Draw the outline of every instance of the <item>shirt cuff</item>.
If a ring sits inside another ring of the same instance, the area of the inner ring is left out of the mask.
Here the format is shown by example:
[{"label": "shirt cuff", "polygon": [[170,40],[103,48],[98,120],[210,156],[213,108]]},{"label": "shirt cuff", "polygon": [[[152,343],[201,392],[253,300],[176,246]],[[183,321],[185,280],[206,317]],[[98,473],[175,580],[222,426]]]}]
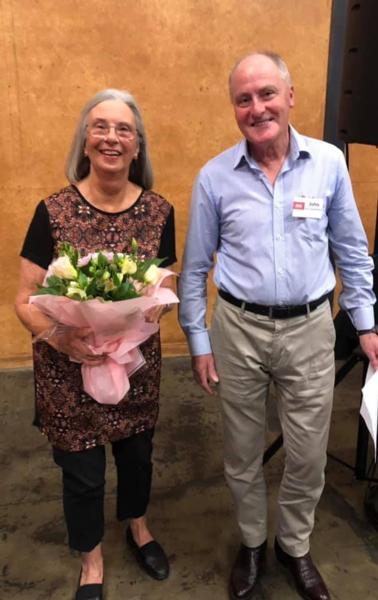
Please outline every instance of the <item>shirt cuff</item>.
[{"label": "shirt cuff", "polygon": [[208,331],[204,331],[197,333],[188,335],[188,342],[191,355],[194,356],[206,354],[211,354],[212,352],[210,340],[209,336]]},{"label": "shirt cuff", "polygon": [[347,312],[354,326],[357,331],[372,329],[375,325],[374,309],[372,305],[363,307],[351,309]]}]

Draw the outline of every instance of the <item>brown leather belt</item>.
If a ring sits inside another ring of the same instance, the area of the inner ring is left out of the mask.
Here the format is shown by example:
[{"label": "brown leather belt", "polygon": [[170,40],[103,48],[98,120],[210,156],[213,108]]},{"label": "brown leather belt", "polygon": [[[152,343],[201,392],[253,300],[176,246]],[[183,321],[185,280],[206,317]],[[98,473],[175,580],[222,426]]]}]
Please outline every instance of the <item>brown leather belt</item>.
[{"label": "brown leather belt", "polygon": [[243,308],[243,310],[257,314],[268,316],[273,319],[285,319],[305,315],[312,311],[324,302],[329,298],[329,294],[326,294],[315,300],[303,305],[294,305],[282,306],[278,305],[272,306],[263,305],[245,302],[234,297],[230,294],[220,289],[219,294],[221,298],[237,307]]}]

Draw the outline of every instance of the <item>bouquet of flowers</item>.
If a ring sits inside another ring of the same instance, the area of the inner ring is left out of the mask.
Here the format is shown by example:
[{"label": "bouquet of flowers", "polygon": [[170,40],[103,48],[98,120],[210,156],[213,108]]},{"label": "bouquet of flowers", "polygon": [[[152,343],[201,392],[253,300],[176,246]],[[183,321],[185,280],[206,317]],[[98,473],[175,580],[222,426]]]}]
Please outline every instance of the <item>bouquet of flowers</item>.
[{"label": "bouquet of flowers", "polygon": [[159,330],[159,324],[146,322],[144,313],[155,306],[178,303],[178,297],[170,289],[160,286],[164,279],[174,272],[158,267],[162,259],[144,259],[140,257],[137,241],[132,240],[132,253],[125,254],[102,251],[81,257],[76,249],[66,241],[59,246],[59,257],[50,264],[43,283],[29,301],[56,322],[59,327],[88,327],[92,330],[87,340],[93,353],[107,356],[100,366],[81,365],[84,390],[100,403],[109,404],[117,404],[125,395],[129,389],[129,376],[146,363],[138,346]]}]

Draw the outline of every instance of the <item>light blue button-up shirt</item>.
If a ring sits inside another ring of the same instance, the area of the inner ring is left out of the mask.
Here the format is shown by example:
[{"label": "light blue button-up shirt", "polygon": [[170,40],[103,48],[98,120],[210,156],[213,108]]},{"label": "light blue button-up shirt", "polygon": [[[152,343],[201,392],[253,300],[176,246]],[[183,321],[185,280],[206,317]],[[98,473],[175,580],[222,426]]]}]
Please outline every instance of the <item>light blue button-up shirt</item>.
[{"label": "light blue button-up shirt", "polygon": [[[354,199],[350,179],[342,152],[332,144],[300,135],[290,126],[290,152],[273,186],[249,153],[245,139],[208,162],[202,169],[194,185],[190,220],[179,287],[180,293],[180,323],[187,336],[192,355],[197,355],[212,352],[206,324],[207,294],[207,276],[215,261],[214,278],[215,285],[240,300],[266,305],[299,305],[312,301],[333,290],[335,283],[335,276],[329,253],[329,244],[344,287],[339,300],[341,308],[347,310],[355,327],[360,330],[374,327],[373,259],[368,256],[367,240]],[[293,216],[293,202],[302,198],[320,199],[321,209],[320,218]]]}]

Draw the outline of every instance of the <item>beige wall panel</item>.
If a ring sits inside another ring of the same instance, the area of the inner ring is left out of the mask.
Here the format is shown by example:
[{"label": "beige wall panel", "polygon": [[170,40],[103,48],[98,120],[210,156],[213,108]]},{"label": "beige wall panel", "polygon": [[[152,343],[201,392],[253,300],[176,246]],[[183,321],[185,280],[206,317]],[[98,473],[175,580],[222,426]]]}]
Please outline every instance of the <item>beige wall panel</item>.
[{"label": "beige wall panel", "polygon": [[353,181],[361,181],[368,180],[372,182],[378,183],[378,147],[358,144],[352,144],[349,148],[349,159],[350,171]]},{"label": "beige wall panel", "polygon": [[[238,140],[239,135],[228,99],[227,82],[228,72],[237,58],[253,49],[271,49],[283,54],[291,69],[295,86],[297,104],[293,112],[293,124],[308,135],[322,137],[331,0],[248,0],[136,0],[0,0],[0,100],[3,111],[0,141],[2,164],[0,175],[0,202],[4,218],[1,226],[0,259],[8,268],[0,306],[0,323],[1,329],[0,362],[11,364],[28,354],[31,339],[17,322],[12,307],[15,290],[19,248],[35,206],[39,200],[65,184],[64,164],[79,111],[89,96],[105,87],[118,87],[131,90],[141,105],[150,142],[156,179],[155,188],[174,204],[176,211],[178,256],[181,261],[192,183],[200,167],[210,158]],[[367,221],[372,215],[373,190],[371,161],[359,160],[359,147],[354,162],[361,191],[369,199],[361,201]],[[181,353],[187,348],[173,312],[161,327],[164,352]]]},{"label": "beige wall panel", "polygon": [[349,166],[357,202],[360,212],[369,240],[371,253],[374,250],[374,245],[378,194],[378,150],[376,147],[357,144],[350,145],[349,158]]}]

